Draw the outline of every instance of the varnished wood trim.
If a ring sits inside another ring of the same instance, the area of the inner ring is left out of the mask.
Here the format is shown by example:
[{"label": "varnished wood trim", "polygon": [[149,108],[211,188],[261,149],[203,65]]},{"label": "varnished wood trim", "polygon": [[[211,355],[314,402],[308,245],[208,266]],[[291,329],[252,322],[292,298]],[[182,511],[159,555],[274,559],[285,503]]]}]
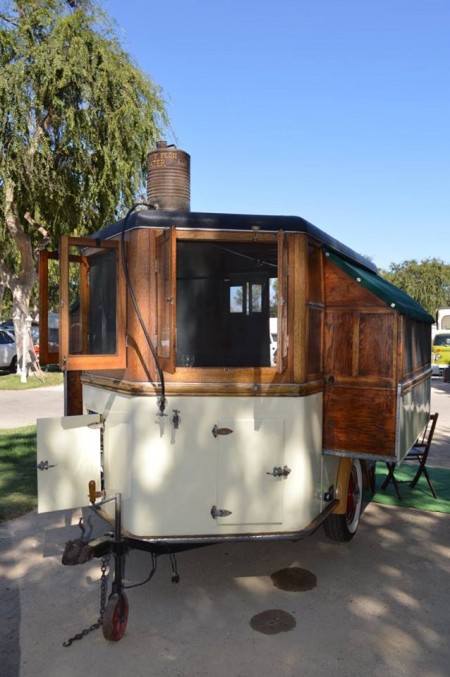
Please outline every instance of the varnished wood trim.
[{"label": "varnished wood trim", "polygon": [[393,378],[374,376],[366,376],[362,377],[356,376],[333,376],[333,380],[331,384],[334,387],[351,387],[364,389],[369,388],[395,390],[397,386],[397,381]]},{"label": "varnished wood trim", "polygon": [[371,306],[366,304],[359,306],[351,306],[342,304],[326,303],[326,309],[333,312],[349,312],[349,310],[354,311],[355,313],[379,315],[395,315],[397,311],[394,311],[390,308]]},{"label": "varnished wood trim", "polygon": [[[308,341],[310,336],[308,321],[307,297],[309,280],[308,275],[308,241],[306,237],[296,237],[289,240],[291,251],[290,269],[292,273],[290,275],[289,298],[296,301],[290,303],[288,320],[291,328],[292,342],[291,346],[294,381],[305,382],[308,369],[306,361]],[[316,347],[320,351],[320,344]],[[320,343],[321,336],[317,338]]]},{"label": "varnished wood trim", "polygon": [[206,241],[211,240],[215,241],[246,242],[254,242],[252,241],[271,243],[276,242],[277,238],[277,232],[262,232],[257,230],[253,231],[240,231],[200,230],[190,230],[176,229],[176,238],[180,240],[191,240]]},{"label": "varnished wood trim", "polygon": [[[229,396],[262,397],[272,396],[283,397],[301,397],[311,395],[323,391],[323,380],[300,384],[284,383],[267,384],[255,383],[182,383],[170,382],[165,384],[165,391],[167,396]],[[159,384],[154,384],[147,382],[139,382],[129,381],[114,377],[95,374],[84,373],[82,377],[82,384],[131,395],[153,396],[160,393]]]}]

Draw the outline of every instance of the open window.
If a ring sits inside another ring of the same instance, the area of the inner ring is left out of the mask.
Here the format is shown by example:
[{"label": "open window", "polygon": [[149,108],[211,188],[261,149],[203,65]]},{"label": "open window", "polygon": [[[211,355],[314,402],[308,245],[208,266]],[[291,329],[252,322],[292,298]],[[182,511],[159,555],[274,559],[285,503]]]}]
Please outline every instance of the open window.
[{"label": "open window", "polygon": [[54,364],[59,364],[59,261],[58,252],[50,252],[42,249],[39,256],[39,348],[40,350],[39,355],[40,363],[45,365]]},{"label": "open window", "polygon": [[57,355],[61,369],[76,370],[95,370],[124,368],[126,363],[125,342],[125,283],[120,261],[120,242],[111,240],[95,240],[88,238],[75,238],[63,236],[61,240],[59,256],[59,346],[51,346],[50,335],[48,304],[49,262],[58,258],[54,253],[41,256],[41,320],[43,324],[42,335],[44,341],[42,361],[56,362]]},{"label": "open window", "polygon": [[[163,309],[159,314],[158,347],[161,355],[164,346],[160,344],[163,338],[171,334],[163,332],[172,326],[172,333],[167,345],[171,345],[176,367],[232,368],[285,366],[285,359],[278,363],[277,342],[279,337],[278,324],[281,318],[284,326],[286,316],[284,312],[280,314],[280,295],[285,305],[286,285],[279,280],[278,242],[272,237],[265,239],[215,240],[179,239],[172,243],[172,279],[176,281],[176,288],[171,288],[158,265],[160,280],[158,293]],[[164,315],[168,310],[172,313],[171,320]],[[160,256],[160,262],[167,261],[167,257]],[[176,318],[176,342],[174,323]]]}]

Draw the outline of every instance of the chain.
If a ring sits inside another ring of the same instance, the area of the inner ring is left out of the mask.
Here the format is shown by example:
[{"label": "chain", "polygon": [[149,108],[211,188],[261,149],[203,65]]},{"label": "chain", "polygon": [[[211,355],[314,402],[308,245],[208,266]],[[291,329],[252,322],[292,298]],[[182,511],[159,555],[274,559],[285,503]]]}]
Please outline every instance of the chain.
[{"label": "chain", "polygon": [[64,642],[63,643],[64,648],[70,647],[74,641],[83,639],[86,635],[100,627],[103,623],[104,615],[106,607],[108,582],[107,570],[110,558],[110,554],[101,559],[101,563],[100,608],[100,614],[97,621]]}]

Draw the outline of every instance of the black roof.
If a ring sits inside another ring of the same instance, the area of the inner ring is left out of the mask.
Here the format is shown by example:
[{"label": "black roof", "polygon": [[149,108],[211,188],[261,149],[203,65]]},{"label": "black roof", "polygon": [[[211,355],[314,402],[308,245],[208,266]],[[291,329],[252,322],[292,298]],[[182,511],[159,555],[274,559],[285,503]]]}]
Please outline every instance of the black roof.
[{"label": "black roof", "polygon": [[[364,257],[304,219],[297,216],[237,214],[155,210],[143,209],[134,212],[130,215],[125,225],[126,232],[136,229],[145,228],[163,228],[174,227],[180,229],[238,231],[258,230],[268,232],[276,232],[280,230],[287,232],[305,233],[322,243],[329,249],[373,272],[377,273],[377,266],[369,259]],[[91,237],[102,239],[108,239],[121,234],[124,227],[124,218],[91,235]]]}]

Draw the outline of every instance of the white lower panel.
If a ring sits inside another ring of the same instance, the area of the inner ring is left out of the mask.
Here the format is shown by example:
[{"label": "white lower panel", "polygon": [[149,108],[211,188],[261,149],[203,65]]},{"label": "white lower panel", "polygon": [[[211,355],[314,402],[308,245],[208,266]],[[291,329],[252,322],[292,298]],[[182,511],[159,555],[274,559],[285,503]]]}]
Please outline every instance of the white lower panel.
[{"label": "white lower panel", "polygon": [[[87,409],[102,414],[105,421],[104,444],[104,480],[108,497],[120,491],[122,498],[122,527],[139,537],[247,534],[263,532],[298,531],[305,528],[321,511],[322,433],[322,397],[320,393],[307,397],[170,397],[164,418],[159,416],[155,398],[117,394],[91,386],[84,386],[83,399]],[[286,465],[291,471],[286,479],[266,474]],[[232,515],[212,518],[212,507],[229,511]],[[233,429],[233,434],[213,436],[214,427]],[[173,421],[175,409],[179,412],[178,428]],[[112,513],[113,507],[110,503],[104,508]]]}]

